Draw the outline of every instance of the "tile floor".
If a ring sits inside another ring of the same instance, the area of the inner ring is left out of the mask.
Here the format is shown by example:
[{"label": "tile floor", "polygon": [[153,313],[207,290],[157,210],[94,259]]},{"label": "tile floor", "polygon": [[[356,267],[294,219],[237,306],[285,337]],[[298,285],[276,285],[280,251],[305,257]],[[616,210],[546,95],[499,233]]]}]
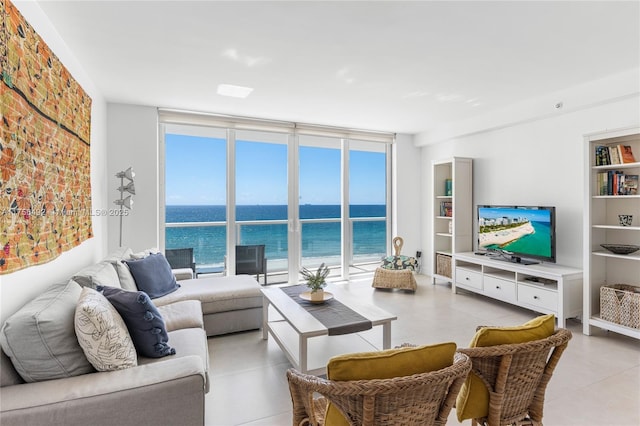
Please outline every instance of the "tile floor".
[{"label": "tile floor", "polygon": [[[567,326],[574,334],[548,387],[545,406],[544,422],[546,426],[585,425],[606,425],[615,426],[640,425],[640,342],[631,338],[600,330],[590,337],[582,334],[582,324],[576,320],[570,320]],[[250,425],[291,426],[291,402],[284,372],[291,366],[273,339],[263,340],[261,330],[209,338],[211,390],[206,397],[206,425]],[[372,278],[362,278],[343,285],[361,296],[364,300],[399,316],[392,326],[392,347],[408,341],[420,345],[454,340],[461,347],[467,346],[478,324],[505,325],[518,325],[538,315],[534,312],[469,293],[453,295],[449,286],[440,284],[433,286],[428,276],[417,276],[419,287],[415,294],[398,291],[381,291],[370,288]],[[360,334],[378,348],[381,344],[381,330],[375,329]],[[453,410],[448,424],[459,424]]]}]

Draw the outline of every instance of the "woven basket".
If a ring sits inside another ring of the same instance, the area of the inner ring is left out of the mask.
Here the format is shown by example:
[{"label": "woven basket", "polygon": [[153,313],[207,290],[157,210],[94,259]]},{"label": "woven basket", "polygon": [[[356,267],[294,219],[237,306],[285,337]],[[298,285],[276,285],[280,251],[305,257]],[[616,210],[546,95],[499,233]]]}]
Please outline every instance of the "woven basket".
[{"label": "woven basket", "polygon": [[451,256],[440,254],[436,254],[436,274],[447,277],[452,278],[451,268],[452,260]]},{"label": "woven basket", "polygon": [[636,329],[640,329],[640,292],[633,291],[639,287],[625,284],[615,284],[611,285],[602,286],[600,290],[600,315],[601,319]]}]

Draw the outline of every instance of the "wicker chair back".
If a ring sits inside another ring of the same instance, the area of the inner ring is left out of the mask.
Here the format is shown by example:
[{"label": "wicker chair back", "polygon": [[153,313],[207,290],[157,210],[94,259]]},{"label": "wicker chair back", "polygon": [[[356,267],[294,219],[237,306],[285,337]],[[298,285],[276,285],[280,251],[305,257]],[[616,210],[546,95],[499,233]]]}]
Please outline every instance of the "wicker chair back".
[{"label": "wicker chair back", "polygon": [[[453,365],[436,371],[388,379],[356,380],[352,381],[333,381],[301,373],[293,369],[288,369],[287,374],[293,405],[293,425],[323,425],[325,408],[328,400],[343,413],[349,424],[355,426],[381,426],[444,425],[453,406],[458,393],[471,367],[470,359],[464,354],[456,353]],[[314,393],[321,394],[319,398],[314,398]]]},{"label": "wicker chair back", "polygon": [[489,392],[489,415],[485,418],[473,419],[472,423],[492,426],[505,425],[542,425],[543,408],[546,388],[561,356],[572,336],[571,331],[564,329],[557,329],[554,334],[547,338],[524,343],[499,345],[487,347],[459,348],[459,351],[469,356],[472,362],[472,370],[485,384]]}]

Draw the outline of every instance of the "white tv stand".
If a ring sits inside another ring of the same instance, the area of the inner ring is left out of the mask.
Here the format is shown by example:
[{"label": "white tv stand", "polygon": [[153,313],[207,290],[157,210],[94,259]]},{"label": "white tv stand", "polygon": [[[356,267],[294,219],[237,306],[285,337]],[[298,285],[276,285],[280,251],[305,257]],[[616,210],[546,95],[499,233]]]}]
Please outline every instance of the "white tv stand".
[{"label": "white tv stand", "polygon": [[556,264],[546,263],[527,265],[498,260],[487,255],[477,255],[472,252],[454,253],[455,272],[452,287],[454,292],[459,288],[483,295],[545,314],[554,313],[558,322],[558,327],[565,327],[567,318],[582,317],[582,293],[583,275],[582,270]]}]

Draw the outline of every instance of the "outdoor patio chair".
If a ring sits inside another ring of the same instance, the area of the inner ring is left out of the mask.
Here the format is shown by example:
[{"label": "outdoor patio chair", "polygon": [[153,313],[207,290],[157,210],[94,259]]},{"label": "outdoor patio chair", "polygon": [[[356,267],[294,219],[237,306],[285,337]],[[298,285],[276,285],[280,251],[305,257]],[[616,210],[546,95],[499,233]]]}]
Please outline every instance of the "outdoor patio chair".
[{"label": "outdoor patio chair", "polygon": [[264,284],[267,285],[267,260],[265,256],[265,245],[238,245],[236,248],[236,274],[249,274],[251,275],[256,274],[258,282],[260,278],[260,274],[264,274]]},{"label": "outdoor patio chair", "polygon": [[[165,249],[165,256],[173,272],[178,280],[180,275],[183,278],[192,278],[195,276],[196,268],[194,259],[193,248],[181,248],[177,249]],[[183,276],[186,274],[191,276]]]}]

